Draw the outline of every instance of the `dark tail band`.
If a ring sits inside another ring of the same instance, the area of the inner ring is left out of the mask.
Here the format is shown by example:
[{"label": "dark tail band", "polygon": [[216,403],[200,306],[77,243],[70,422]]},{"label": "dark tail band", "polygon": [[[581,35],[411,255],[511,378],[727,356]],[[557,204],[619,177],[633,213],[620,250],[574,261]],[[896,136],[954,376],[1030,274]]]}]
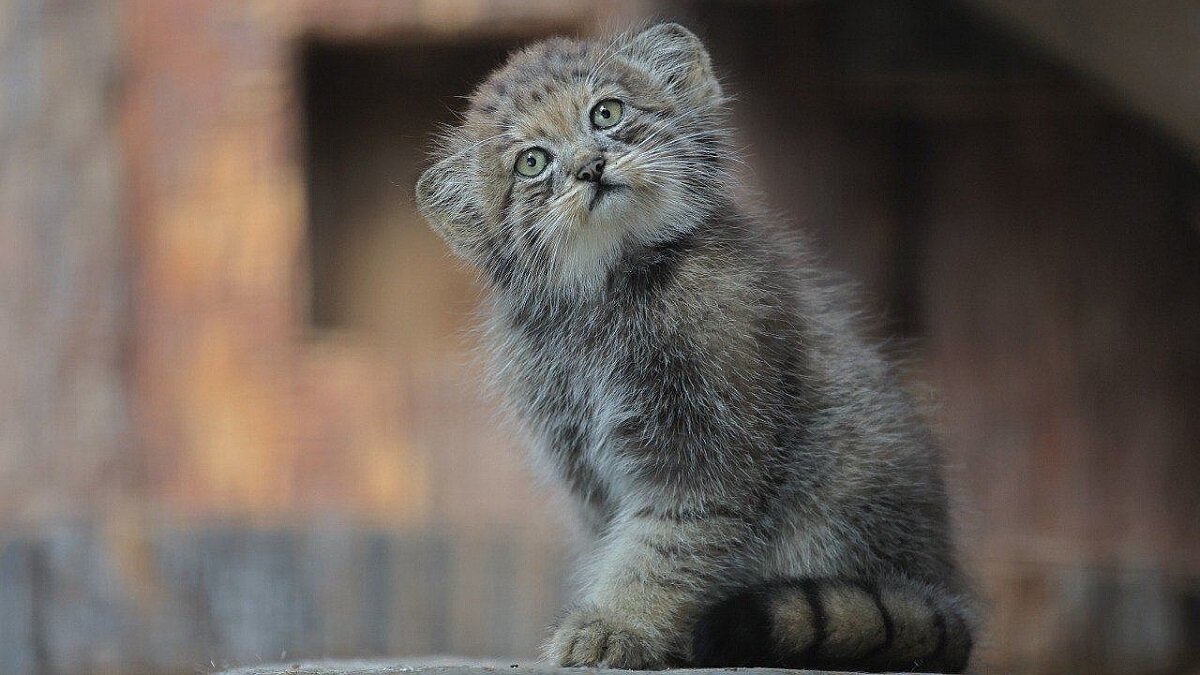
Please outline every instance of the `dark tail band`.
[{"label": "dark tail band", "polygon": [[972,645],[970,617],[963,599],[945,589],[904,579],[891,579],[878,582],[829,579],[791,579],[752,586],[732,595],[703,614],[694,632],[693,659],[696,665],[711,667],[763,667],[851,669],[869,671],[961,672],[966,666]]}]

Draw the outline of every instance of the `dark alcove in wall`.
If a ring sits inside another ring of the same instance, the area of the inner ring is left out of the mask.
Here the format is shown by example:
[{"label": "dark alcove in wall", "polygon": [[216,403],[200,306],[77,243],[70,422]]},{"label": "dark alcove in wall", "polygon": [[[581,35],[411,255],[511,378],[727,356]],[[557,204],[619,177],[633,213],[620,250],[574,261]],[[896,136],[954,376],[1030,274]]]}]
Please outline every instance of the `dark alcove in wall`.
[{"label": "dark alcove in wall", "polygon": [[464,97],[518,42],[413,43],[398,38],[370,43],[309,41],[302,50],[301,59],[310,268],[310,323],[315,329],[366,330],[385,338],[392,347],[412,359],[437,358],[446,342],[455,343],[474,296],[471,276],[449,257],[446,247],[418,216],[413,203],[413,186],[433,147],[433,135],[439,125],[451,123],[466,104]]}]

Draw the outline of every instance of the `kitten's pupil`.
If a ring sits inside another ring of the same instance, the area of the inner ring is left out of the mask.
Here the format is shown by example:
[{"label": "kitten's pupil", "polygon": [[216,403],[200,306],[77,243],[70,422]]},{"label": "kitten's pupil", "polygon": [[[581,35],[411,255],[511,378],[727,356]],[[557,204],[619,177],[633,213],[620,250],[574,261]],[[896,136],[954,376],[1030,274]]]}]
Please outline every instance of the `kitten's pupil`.
[{"label": "kitten's pupil", "polygon": [[601,116],[607,119],[607,118],[611,117],[611,113],[607,107],[601,105],[600,114]]},{"label": "kitten's pupil", "polygon": [[532,153],[527,153],[526,158],[526,164],[531,167],[536,166],[536,160]]}]

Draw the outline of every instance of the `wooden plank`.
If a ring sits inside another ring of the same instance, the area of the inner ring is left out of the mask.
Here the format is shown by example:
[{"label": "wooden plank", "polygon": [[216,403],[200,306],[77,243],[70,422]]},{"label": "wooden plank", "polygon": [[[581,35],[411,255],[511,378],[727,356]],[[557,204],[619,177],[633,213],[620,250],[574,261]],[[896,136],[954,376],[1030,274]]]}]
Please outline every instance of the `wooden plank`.
[{"label": "wooden plank", "polygon": [[[0,547],[0,661],[6,673],[204,670],[280,659],[438,653],[463,645],[480,654],[532,655],[545,636],[546,628],[565,601],[562,590],[563,551],[526,532],[501,527],[467,536],[428,530],[400,532],[337,523],[301,528],[216,525],[158,527],[146,532],[144,565],[133,568],[105,528],[85,524],[44,527],[35,534],[8,537]],[[539,574],[519,574],[515,568],[518,552]]]},{"label": "wooden plank", "polygon": [[15,675],[31,675],[45,669],[45,645],[40,642],[39,627],[43,610],[36,602],[34,560],[36,553],[28,539],[7,537],[0,541],[0,660],[6,671]]},{"label": "wooden plank", "polygon": [[121,213],[120,153],[113,94],[118,81],[121,40],[115,3],[70,3],[0,0],[0,193],[0,525],[89,512],[127,487],[119,472],[130,437],[123,361],[128,341],[127,243]]}]

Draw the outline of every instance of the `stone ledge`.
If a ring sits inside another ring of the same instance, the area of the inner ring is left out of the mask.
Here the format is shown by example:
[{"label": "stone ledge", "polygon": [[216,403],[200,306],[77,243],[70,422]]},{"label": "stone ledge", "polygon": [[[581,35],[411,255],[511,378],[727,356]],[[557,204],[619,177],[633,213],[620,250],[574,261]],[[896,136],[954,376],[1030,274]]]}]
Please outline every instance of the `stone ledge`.
[{"label": "stone ledge", "polygon": [[653,671],[633,671],[610,669],[578,668],[559,668],[536,662],[474,662],[467,660],[438,660],[372,660],[308,661],[250,666],[225,671],[221,675],[506,675],[569,675],[579,673],[590,675],[612,675],[635,672],[653,672],[657,675],[723,675],[731,673],[742,675],[819,675],[819,671],[805,671],[759,668],[691,669]]}]

